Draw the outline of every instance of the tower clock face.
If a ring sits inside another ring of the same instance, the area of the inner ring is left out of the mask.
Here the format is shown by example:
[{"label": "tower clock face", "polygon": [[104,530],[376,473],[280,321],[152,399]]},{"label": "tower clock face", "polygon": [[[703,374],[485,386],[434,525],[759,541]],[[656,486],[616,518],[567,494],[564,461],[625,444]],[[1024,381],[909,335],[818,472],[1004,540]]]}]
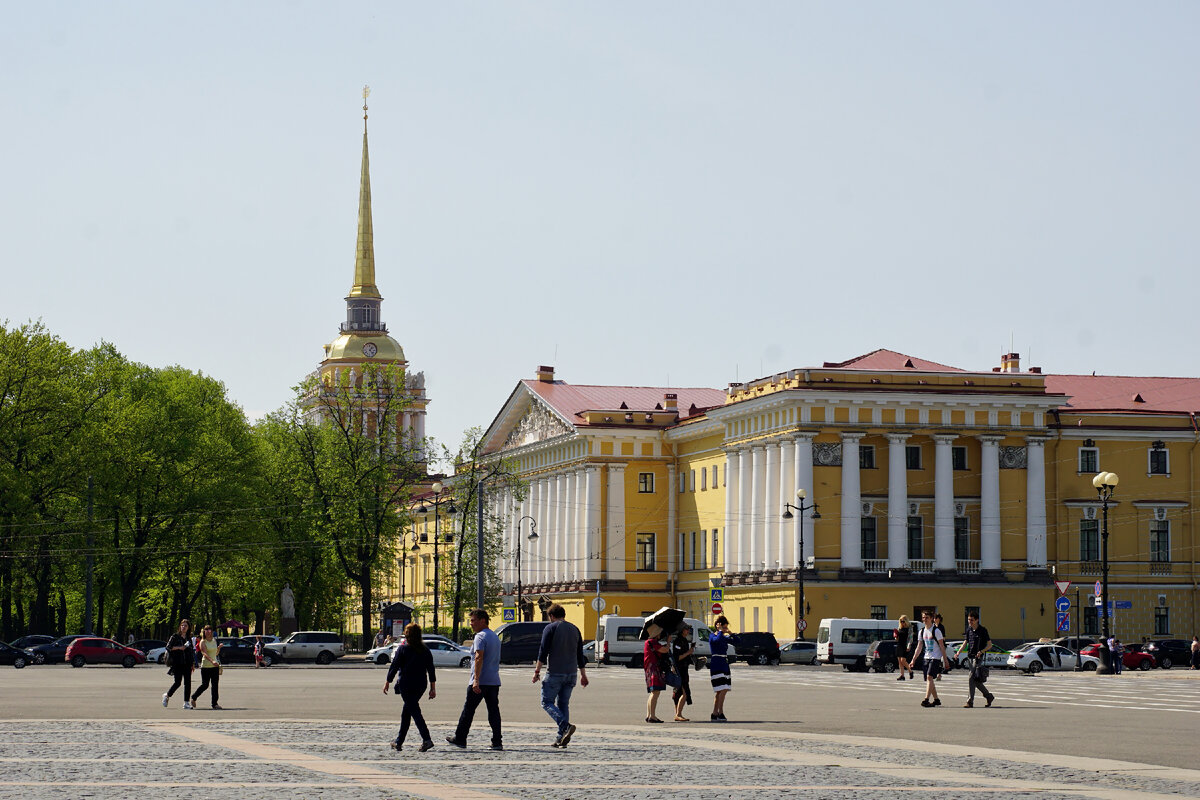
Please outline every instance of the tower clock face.
[{"label": "tower clock face", "polygon": [[377,352],[377,346],[373,343],[369,342],[364,344],[362,348],[362,352],[366,357],[370,358],[375,356]]}]

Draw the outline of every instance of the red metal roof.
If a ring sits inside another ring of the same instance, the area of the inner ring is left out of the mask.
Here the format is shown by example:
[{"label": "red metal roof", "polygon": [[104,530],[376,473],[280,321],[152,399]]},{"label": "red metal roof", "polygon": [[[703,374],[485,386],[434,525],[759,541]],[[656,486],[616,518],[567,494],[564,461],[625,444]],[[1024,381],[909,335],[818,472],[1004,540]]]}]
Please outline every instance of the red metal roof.
[{"label": "red metal roof", "polygon": [[664,406],[664,394],[673,393],[677,395],[680,420],[687,417],[692,404],[701,410],[725,404],[726,392],[720,389],[698,388],[610,386],[568,384],[562,381],[546,382],[527,378],[521,382],[531,391],[566,418],[577,424],[582,422],[581,413],[590,410],[618,410],[623,402],[631,412],[646,412],[654,410],[656,404]]},{"label": "red metal roof", "polygon": [[910,356],[886,349],[879,349],[843,362],[825,362],[823,368],[892,371],[910,369],[933,372],[964,372],[958,368]]},{"label": "red metal roof", "polygon": [[1070,400],[1062,409],[1069,411],[1121,411],[1150,413],[1173,412],[1200,412],[1200,378],[1115,376],[1045,374],[1047,391],[1069,395]]}]

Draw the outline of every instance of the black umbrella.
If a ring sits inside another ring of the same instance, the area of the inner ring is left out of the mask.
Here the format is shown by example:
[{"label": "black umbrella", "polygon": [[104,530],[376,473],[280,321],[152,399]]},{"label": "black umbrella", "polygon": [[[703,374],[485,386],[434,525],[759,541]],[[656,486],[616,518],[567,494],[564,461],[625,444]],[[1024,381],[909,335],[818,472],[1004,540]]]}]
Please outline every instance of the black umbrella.
[{"label": "black umbrella", "polygon": [[684,625],[685,612],[683,610],[664,606],[656,612],[645,618],[640,638],[644,640],[652,637],[656,638],[663,633],[674,634],[681,630]]}]

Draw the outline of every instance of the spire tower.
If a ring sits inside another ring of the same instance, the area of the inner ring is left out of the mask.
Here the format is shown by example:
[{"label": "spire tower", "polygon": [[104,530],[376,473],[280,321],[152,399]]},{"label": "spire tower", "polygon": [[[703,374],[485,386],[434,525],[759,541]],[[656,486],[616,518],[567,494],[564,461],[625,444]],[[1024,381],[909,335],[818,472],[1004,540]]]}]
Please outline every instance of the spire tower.
[{"label": "spire tower", "polygon": [[382,299],[375,283],[375,269],[373,245],[373,238],[367,121],[367,98],[371,92],[368,86],[363,87],[363,113],[364,126],[358,212],[358,224],[354,282],[348,299],[362,297]]}]

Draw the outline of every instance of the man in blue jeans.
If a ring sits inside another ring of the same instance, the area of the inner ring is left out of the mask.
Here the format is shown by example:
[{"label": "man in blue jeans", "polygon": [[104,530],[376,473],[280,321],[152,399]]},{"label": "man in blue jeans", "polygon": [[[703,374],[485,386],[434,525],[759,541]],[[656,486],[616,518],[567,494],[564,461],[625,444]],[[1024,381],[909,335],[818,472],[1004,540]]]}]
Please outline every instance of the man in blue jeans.
[{"label": "man in blue jeans", "polygon": [[557,737],[552,746],[560,748],[567,746],[577,727],[569,722],[569,702],[578,675],[580,686],[587,687],[586,661],[582,651],[582,637],[578,628],[566,620],[566,611],[560,604],[552,604],[547,611],[551,621],[543,632],[532,681],[538,683],[544,664],[548,670],[541,691],[542,707],[557,725]]}]

